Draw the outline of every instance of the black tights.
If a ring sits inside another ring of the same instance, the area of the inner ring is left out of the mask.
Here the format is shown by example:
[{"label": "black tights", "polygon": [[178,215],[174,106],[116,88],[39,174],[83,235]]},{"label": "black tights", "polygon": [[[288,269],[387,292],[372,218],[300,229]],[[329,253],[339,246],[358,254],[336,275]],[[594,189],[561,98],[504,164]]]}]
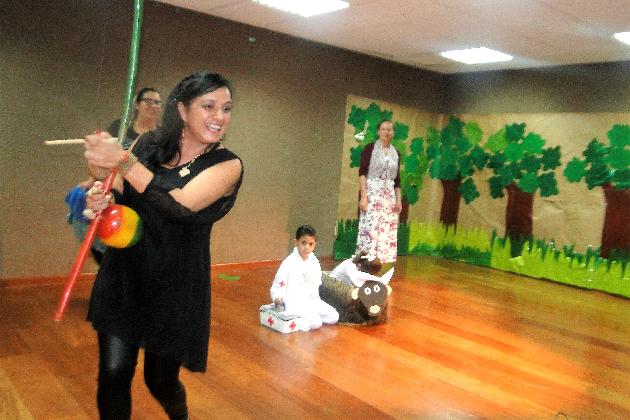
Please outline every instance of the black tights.
[{"label": "black tights", "polygon": [[[118,338],[110,335],[99,333],[98,338],[100,355],[97,400],[99,412],[101,420],[126,420],[131,418],[131,385],[137,363],[138,347],[124,342]],[[165,358],[153,353],[145,351],[144,376],[147,387],[165,410],[171,420],[188,419],[185,390],[179,379],[180,362]]]}]

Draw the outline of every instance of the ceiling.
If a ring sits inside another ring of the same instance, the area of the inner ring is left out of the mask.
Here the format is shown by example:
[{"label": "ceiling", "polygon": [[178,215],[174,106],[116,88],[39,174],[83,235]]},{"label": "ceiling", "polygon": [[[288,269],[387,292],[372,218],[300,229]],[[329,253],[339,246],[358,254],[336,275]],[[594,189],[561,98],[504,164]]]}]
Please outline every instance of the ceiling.
[{"label": "ceiling", "polygon": [[[340,11],[307,18],[278,11],[248,0],[156,0],[164,3],[302,38],[441,73],[451,73],[541,67],[558,65],[605,62],[630,60],[630,47],[611,37],[614,32],[630,31],[630,0],[348,0],[350,7]],[[515,56],[511,62],[468,65],[458,63],[439,56],[440,51],[469,48],[482,46]]]}]

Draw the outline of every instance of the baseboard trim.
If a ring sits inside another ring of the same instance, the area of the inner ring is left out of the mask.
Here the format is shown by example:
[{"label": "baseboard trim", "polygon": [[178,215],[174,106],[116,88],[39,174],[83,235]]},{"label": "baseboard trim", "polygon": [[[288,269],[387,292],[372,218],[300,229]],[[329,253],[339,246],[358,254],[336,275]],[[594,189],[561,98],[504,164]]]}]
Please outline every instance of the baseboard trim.
[{"label": "baseboard trim", "polygon": [[[51,277],[38,277],[16,278],[0,279],[0,288],[21,287],[44,286],[62,284],[68,280],[68,276],[55,276]],[[95,273],[82,273],[76,281],[93,281],[95,277]]]},{"label": "baseboard trim", "polygon": [[251,268],[273,266],[278,266],[283,260],[262,260],[260,261],[241,262],[235,263],[227,263],[211,264],[211,270],[213,271],[223,269],[246,268],[250,269]]},{"label": "baseboard trim", "polygon": [[[67,276],[53,276],[49,277],[35,277],[13,278],[0,279],[0,288],[21,287],[42,286],[64,284],[67,280]],[[277,260],[267,260],[244,262],[211,264],[211,270],[214,271],[226,269],[230,270],[237,269],[251,269],[259,267],[279,266],[283,259]],[[79,276],[78,281],[93,281],[95,277],[96,273],[84,273]],[[329,257],[323,257],[325,261]]]}]

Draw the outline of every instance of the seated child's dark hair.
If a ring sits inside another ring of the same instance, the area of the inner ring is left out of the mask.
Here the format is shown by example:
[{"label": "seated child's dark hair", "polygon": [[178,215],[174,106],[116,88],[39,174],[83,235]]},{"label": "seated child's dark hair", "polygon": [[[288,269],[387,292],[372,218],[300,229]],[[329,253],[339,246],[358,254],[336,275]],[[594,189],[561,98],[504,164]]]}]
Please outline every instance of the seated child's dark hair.
[{"label": "seated child's dark hair", "polygon": [[367,258],[364,258],[370,254],[366,250],[362,250],[353,257],[352,261],[357,267],[360,271],[375,275],[375,274],[379,272],[380,267],[379,267]]},{"label": "seated child's dark hair", "polygon": [[311,236],[315,238],[317,237],[315,229],[309,225],[303,225],[298,228],[296,232],[295,239],[298,240],[302,237],[305,236]]}]

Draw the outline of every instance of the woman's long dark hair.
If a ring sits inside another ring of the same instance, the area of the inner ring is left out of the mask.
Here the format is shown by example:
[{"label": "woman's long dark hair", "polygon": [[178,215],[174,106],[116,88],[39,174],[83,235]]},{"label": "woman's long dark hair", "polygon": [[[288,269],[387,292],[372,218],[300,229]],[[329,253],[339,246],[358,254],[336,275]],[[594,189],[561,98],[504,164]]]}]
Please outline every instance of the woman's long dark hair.
[{"label": "woman's long dark hair", "polygon": [[188,76],[178,83],[169,95],[166,104],[162,120],[162,126],[157,130],[153,145],[154,147],[149,157],[149,162],[154,164],[161,165],[171,162],[177,158],[179,160],[180,146],[180,142],[184,126],[184,122],[181,118],[178,108],[178,103],[181,102],[187,106],[196,98],[207,93],[226,86],[232,94],[232,89],[229,81],[219,74],[206,71],[198,71]]}]

